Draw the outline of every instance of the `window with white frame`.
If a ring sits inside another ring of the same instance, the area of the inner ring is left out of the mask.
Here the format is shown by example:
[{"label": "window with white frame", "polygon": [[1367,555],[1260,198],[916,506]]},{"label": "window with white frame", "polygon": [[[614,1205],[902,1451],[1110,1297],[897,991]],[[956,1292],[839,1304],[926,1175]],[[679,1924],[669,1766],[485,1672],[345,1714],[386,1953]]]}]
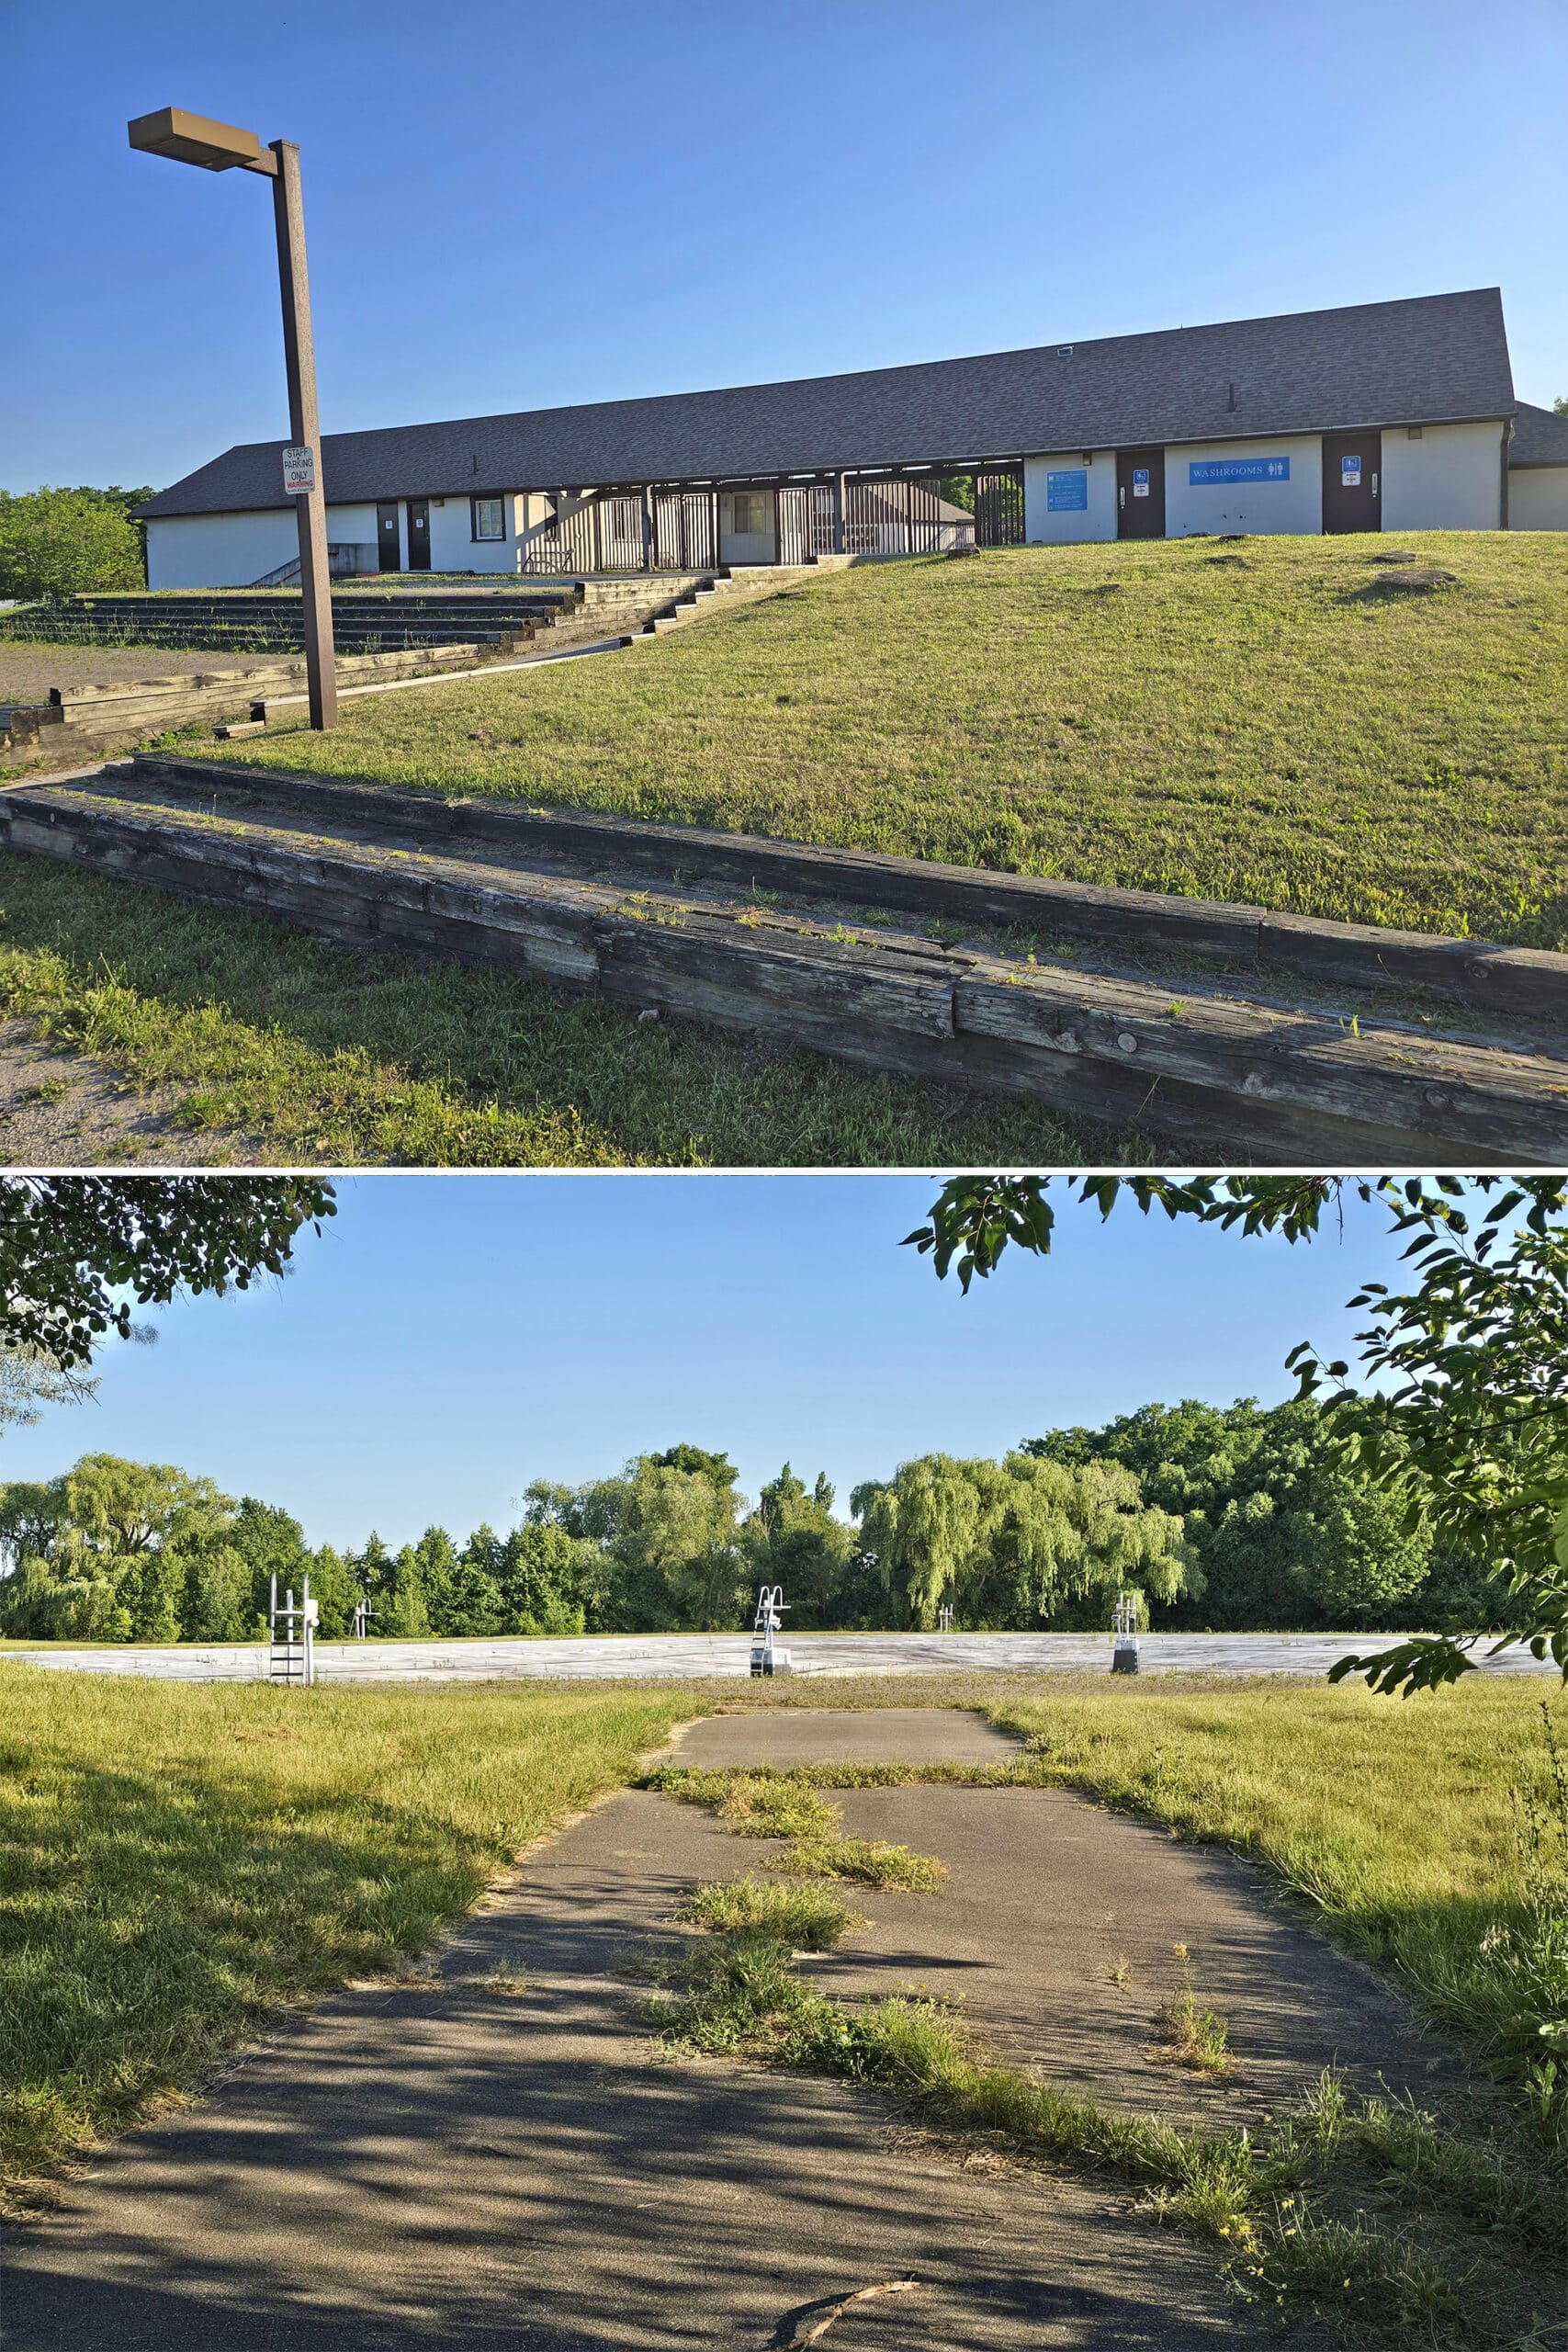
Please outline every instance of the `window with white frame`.
[{"label": "window with white frame", "polygon": [[506,538],[505,514],[505,501],[501,495],[471,498],[471,537],[476,541],[497,541]]},{"label": "window with white frame", "polygon": [[761,492],[737,492],[732,495],[732,530],[737,536],[765,535],[771,530],[770,502],[766,493]]}]

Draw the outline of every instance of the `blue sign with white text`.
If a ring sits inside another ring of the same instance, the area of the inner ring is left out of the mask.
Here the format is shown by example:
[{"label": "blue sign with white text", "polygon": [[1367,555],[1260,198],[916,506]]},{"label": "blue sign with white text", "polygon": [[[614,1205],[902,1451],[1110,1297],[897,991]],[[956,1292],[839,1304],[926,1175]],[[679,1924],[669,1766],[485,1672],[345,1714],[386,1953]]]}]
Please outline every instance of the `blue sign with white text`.
[{"label": "blue sign with white text", "polygon": [[1284,481],[1290,479],[1291,461],[1288,456],[1245,458],[1190,462],[1190,486],[1203,486],[1252,481]]},{"label": "blue sign with white text", "polygon": [[1087,471],[1083,469],[1048,470],[1046,475],[1047,512],[1086,511],[1088,503],[1087,491]]}]

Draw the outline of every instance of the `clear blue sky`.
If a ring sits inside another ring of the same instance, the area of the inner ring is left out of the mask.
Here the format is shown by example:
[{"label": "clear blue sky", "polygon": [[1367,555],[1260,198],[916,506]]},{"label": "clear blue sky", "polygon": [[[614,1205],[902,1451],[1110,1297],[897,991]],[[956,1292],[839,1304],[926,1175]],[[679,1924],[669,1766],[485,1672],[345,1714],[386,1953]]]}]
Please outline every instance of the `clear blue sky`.
[{"label": "clear blue sky", "polygon": [[7,355],[0,386],[0,481],[169,481],[229,445],[286,432],[268,189],[238,171],[218,176],[129,153],[126,119],[170,102],[301,143],[324,424],[328,431],[784,377],[1501,282],[1520,394],[1542,402],[1568,389],[1568,307],[1562,299],[1562,225],[1568,213],[1568,13],[1561,0],[1325,0],[1290,10],[1247,0],[604,0],[557,9],[502,0],[319,0],[215,6],[203,0],[5,0]]},{"label": "clear blue sky", "polygon": [[1300,1339],[1344,1353],[1358,1322],[1342,1305],[1366,1275],[1388,1279],[1395,1261],[1381,1213],[1355,1204],[1310,1247],[1230,1237],[1119,1208],[1109,1224],[1065,1202],[1058,1250],[1046,1263],[1016,1256],[966,1298],[901,1242],[935,1194],[931,1177],[369,1176],[339,1180],[340,1212],[320,1240],[305,1236],[291,1277],[227,1299],[176,1302],[152,1347],[110,1346],[97,1402],[59,1408],[0,1441],[0,1476],[49,1476],[90,1450],[167,1462],[290,1508],[314,1540],[358,1544],[371,1527],[399,1543],[437,1520],[461,1537],[483,1519],[509,1525],[530,1478],[585,1479],[682,1439],[730,1453],[751,1497],[785,1457],[807,1477],[825,1467],[840,1493],[923,1451],[994,1455],[1048,1426],[1099,1421],[1149,1400],[1292,1394],[1281,1360]]}]

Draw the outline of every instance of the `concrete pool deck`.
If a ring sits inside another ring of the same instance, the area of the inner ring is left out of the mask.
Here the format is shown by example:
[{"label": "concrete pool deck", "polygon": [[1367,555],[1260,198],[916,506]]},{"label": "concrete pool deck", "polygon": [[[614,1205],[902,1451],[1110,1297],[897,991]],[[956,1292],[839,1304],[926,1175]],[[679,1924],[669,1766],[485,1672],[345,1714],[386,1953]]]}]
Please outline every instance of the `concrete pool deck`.
[{"label": "concrete pool deck", "polygon": [[[682,1679],[749,1678],[750,1638],[747,1634],[627,1635],[624,1636],[319,1643],[314,1653],[321,1683],[557,1679]],[[789,1634],[794,1679],[874,1674],[910,1675],[981,1671],[1024,1673],[1109,1670],[1110,1634]],[[1320,1676],[1348,1652],[1374,1651],[1410,1637],[1400,1634],[1156,1634],[1142,1637],[1142,1672]],[[47,1668],[203,1681],[266,1679],[268,1647],[261,1645],[49,1646],[0,1650],[0,1667],[17,1661]],[[1477,1663],[1488,1673],[1556,1673],[1551,1660],[1536,1661],[1522,1648]]]}]

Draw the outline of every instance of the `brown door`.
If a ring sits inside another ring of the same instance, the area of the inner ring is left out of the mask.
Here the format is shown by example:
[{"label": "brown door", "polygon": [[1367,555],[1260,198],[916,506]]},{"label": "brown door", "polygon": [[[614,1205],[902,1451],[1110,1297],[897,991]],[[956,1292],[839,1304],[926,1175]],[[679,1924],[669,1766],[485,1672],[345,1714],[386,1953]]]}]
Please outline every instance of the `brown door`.
[{"label": "brown door", "polygon": [[1166,536],[1165,459],[1163,447],[1119,451],[1117,455],[1118,535],[1120,538],[1162,538]]},{"label": "brown door", "polygon": [[378,569],[384,572],[398,572],[401,570],[399,508],[395,502],[385,502],[378,503]]},{"label": "brown door", "polygon": [[408,540],[407,567],[409,571],[428,571],[431,567],[429,535],[429,503],[427,499],[411,499],[407,502],[408,522]]},{"label": "brown door", "polygon": [[1324,533],[1381,532],[1381,430],[1361,433],[1324,435],[1322,445],[1323,485],[1323,529]]}]

